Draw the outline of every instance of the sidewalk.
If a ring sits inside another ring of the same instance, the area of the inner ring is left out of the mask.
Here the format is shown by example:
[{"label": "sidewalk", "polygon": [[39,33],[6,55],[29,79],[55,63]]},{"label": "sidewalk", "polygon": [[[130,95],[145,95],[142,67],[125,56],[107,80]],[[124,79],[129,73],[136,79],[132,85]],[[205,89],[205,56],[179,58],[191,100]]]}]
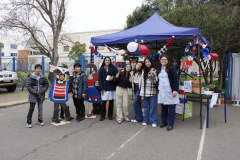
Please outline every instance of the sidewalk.
[{"label": "sidewalk", "polygon": [[[0,91],[0,99],[1,105],[0,103],[0,108],[4,108],[10,106],[12,106],[20,104],[28,103],[28,92],[27,87],[26,89],[25,87],[23,91],[21,91],[22,88],[18,87],[15,92],[8,92],[5,88],[1,88]],[[45,95],[45,98],[48,98],[48,96],[49,88]]]}]

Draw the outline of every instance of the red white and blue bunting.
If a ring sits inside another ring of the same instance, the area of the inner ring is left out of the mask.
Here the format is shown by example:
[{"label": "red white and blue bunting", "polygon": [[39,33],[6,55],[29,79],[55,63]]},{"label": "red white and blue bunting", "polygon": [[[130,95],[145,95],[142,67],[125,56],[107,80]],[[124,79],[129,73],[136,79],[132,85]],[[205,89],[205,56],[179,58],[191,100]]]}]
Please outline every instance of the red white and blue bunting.
[{"label": "red white and blue bunting", "polygon": [[172,36],[164,46],[156,53],[152,56],[149,58],[154,61],[160,62],[160,56],[165,53],[172,44],[173,40],[174,42],[175,36]]}]

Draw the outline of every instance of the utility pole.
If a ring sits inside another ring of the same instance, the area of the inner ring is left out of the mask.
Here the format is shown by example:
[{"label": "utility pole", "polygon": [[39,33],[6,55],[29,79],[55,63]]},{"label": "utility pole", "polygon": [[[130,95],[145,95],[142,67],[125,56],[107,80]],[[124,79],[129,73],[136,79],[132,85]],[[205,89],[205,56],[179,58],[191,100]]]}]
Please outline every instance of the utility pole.
[{"label": "utility pole", "polygon": [[1,65],[1,54],[2,52],[1,51],[2,43],[0,43],[0,67]]}]

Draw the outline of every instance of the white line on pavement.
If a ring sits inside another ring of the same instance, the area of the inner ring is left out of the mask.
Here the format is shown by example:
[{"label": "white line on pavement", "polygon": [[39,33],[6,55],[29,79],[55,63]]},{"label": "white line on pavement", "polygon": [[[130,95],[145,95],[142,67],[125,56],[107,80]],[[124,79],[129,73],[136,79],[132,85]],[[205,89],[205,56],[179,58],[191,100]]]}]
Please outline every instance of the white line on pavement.
[{"label": "white line on pavement", "polygon": [[120,146],[117,150],[116,152],[115,152],[114,152],[109,156],[105,159],[110,159],[111,157],[115,155],[115,154],[118,150],[122,149],[123,147],[124,149],[125,144],[126,144],[132,140],[134,138],[146,128],[148,126],[144,126],[143,128],[134,135]]},{"label": "white line on pavement", "polygon": [[201,160],[202,156],[203,145],[204,143],[206,128],[206,118],[207,112],[205,115],[204,125],[203,126],[202,134],[199,147],[198,153],[197,160]]}]

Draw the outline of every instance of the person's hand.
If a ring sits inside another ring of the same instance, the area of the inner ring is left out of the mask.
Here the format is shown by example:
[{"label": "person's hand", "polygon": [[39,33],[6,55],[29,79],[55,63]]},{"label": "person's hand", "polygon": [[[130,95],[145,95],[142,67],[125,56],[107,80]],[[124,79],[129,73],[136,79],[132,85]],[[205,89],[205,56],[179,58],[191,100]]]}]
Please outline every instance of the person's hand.
[{"label": "person's hand", "polygon": [[101,90],[101,95],[103,96],[105,91],[104,89],[102,92]]},{"label": "person's hand", "polygon": [[120,73],[119,71],[116,75],[116,78],[118,78]]},{"label": "person's hand", "polygon": [[86,94],[83,93],[82,96],[82,98],[85,98]]},{"label": "person's hand", "polygon": [[111,77],[110,76],[109,81],[112,81],[113,79],[113,77]]},{"label": "person's hand", "polygon": [[93,76],[92,75],[88,75],[88,79],[93,79]]},{"label": "person's hand", "polygon": [[69,74],[72,75],[73,75],[73,70],[71,69],[69,69]]},{"label": "person's hand", "polygon": [[54,71],[56,67],[57,66],[51,65],[50,70],[50,71]]},{"label": "person's hand", "polygon": [[151,68],[150,73],[153,74],[154,74],[155,69],[153,68]]},{"label": "person's hand", "polygon": [[173,94],[172,92],[173,97],[176,97],[178,92],[177,91],[173,91]]},{"label": "person's hand", "polygon": [[60,63],[64,66],[66,66],[68,65],[64,63]]},{"label": "person's hand", "polygon": [[130,82],[132,82],[132,76],[130,76],[129,79]]}]

